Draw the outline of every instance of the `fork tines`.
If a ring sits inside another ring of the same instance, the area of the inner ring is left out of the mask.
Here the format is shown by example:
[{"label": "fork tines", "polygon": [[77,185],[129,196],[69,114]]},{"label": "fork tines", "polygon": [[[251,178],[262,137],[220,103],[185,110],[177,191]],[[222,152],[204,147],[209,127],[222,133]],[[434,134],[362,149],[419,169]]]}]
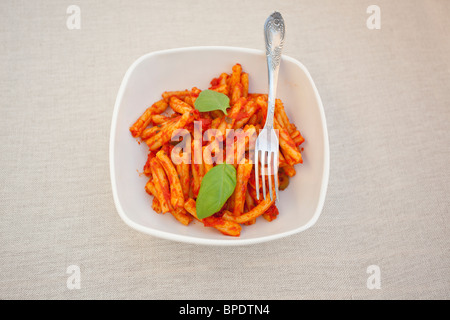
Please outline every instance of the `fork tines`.
[{"label": "fork tines", "polygon": [[[260,195],[259,176],[261,176],[261,180],[263,197],[265,200],[268,192],[271,201],[275,199],[278,202],[278,150],[274,152],[270,152],[262,150],[257,150],[255,153],[255,179],[257,199],[260,200]],[[268,188],[270,190],[266,193],[266,176],[268,181]]]}]

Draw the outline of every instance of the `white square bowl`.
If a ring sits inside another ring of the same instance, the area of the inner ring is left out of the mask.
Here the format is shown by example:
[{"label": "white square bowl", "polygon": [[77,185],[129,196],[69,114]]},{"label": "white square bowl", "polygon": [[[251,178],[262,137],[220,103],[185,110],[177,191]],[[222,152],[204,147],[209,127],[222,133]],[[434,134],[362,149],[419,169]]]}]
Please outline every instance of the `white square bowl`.
[{"label": "white square bowl", "polygon": [[230,73],[233,65],[240,62],[244,71],[249,73],[249,93],[267,93],[268,89],[266,58],[263,51],[251,49],[228,47],[191,47],[154,52],[143,56],[133,63],[125,75],[118,93],[113,114],[110,139],[110,173],[114,200],[118,213],[127,225],[139,231],[158,237],[183,242],[210,245],[243,245],[263,242],[287,236],[308,229],[316,222],[323,208],[329,178],[329,144],[325,116],[320,96],[308,71],[299,61],[283,55],[280,68],[277,97],[283,100],[288,117],[297,127],[305,138],[303,155],[304,163],[295,166],[297,173],[290,181],[289,188],[280,192],[279,217],[270,223],[260,217],[255,224],[250,226],[243,226],[240,237],[225,236],[213,228],[204,227],[201,223],[194,221],[188,226],[182,225],[169,214],[156,214],[151,207],[151,198],[145,191],[144,187],[148,179],[139,175],[147,158],[148,148],[145,143],[138,144],[129,132],[129,128],[148,106],[161,98],[161,93],[165,91],[190,89],[195,86],[203,90],[209,88],[209,81],[223,72]]}]

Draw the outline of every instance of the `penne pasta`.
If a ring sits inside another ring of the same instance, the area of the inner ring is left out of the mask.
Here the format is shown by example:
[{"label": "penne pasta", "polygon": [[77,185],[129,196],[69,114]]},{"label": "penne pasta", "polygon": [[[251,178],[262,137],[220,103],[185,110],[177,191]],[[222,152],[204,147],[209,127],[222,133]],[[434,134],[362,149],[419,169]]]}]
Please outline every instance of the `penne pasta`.
[{"label": "penne pasta", "polygon": [[184,199],[186,199],[189,197],[190,179],[190,166],[188,163],[182,162],[181,163],[176,165],[176,170],[179,177],[180,183],[183,193]]},{"label": "penne pasta", "polygon": [[159,148],[164,144],[170,141],[172,135],[176,130],[184,127],[189,124],[193,122],[194,118],[194,112],[187,112],[177,121],[170,123],[162,128],[159,132],[150,137],[146,142],[150,149],[150,150],[155,151]]},{"label": "penne pasta", "polygon": [[171,120],[172,119],[168,117],[160,114],[154,114],[156,115],[152,115],[152,119],[151,121],[153,125],[154,126],[158,126],[156,125],[162,124],[166,122]]},{"label": "penne pasta", "polygon": [[165,101],[161,100],[160,100],[147,109],[137,120],[130,128],[130,132],[131,132],[133,137],[139,137],[144,129],[147,127],[152,119],[152,115],[157,114],[164,112],[168,105]]},{"label": "penne pasta", "polygon": [[286,129],[281,126],[275,118],[274,121],[274,128],[278,130],[279,136],[279,144],[282,151],[285,157],[287,163],[291,165],[298,163],[302,163],[302,157],[300,152],[290,136]]},{"label": "penne pasta", "polygon": [[248,180],[252,171],[253,165],[251,162],[247,163],[239,164],[237,170],[237,181],[234,193],[234,205],[233,216],[239,216],[244,212],[245,197],[247,192],[247,186]]},{"label": "penne pasta", "polygon": [[163,213],[168,212],[172,209],[170,202],[170,197],[169,184],[166,176],[162,167],[159,162],[157,158],[152,158],[150,162],[152,169],[152,179],[153,177],[152,183],[148,186],[151,188],[153,185],[154,189],[148,189],[158,198]]},{"label": "penne pasta", "polygon": [[176,112],[180,114],[183,114],[194,111],[193,110],[193,109],[190,105],[176,97],[176,96],[172,97],[171,96],[169,104],[172,109]]},{"label": "penne pasta", "polygon": [[181,185],[178,174],[172,162],[164,150],[160,150],[156,155],[162,166],[168,178],[169,183],[170,187],[171,199],[171,203],[172,207],[176,208],[184,206],[184,197]]},{"label": "penne pasta", "polygon": [[226,213],[223,215],[223,219],[229,221],[235,222],[240,224],[245,223],[253,219],[258,217],[264,213],[268,208],[274,204],[275,199],[271,200],[270,201],[270,196],[267,192],[266,199],[261,201],[258,205],[248,212],[240,215],[238,216],[234,216],[234,215],[230,213]]},{"label": "penne pasta", "polygon": [[167,91],[162,94],[163,100],[167,103],[169,103],[170,99],[170,98],[175,97],[180,98],[178,99],[184,100],[186,96],[190,95],[190,91],[186,90],[182,91]]},{"label": "penne pasta", "polygon": [[234,105],[243,95],[243,86],[240,82],[236,84],[235,85],[232,92],[230,100],[230,105]]},{"label": "penne pasta", "polygon": [[[192,172],[193,184],[192,182],[194,198],[195,196],[196,198],[200,189],[201,182],[204,174],[204,164],[202,160],[202,148],[199,141],[197,140],[193,140],[192,143]],[[200,153],[195,151],[200,150]]]},{"label": "penne pasta", "polygon": [[185,208],[187,212],[188,212],[195,218],[204,224],[205,227],[213,227],[221,232],[226,235],[233,236],[239,236],[241,231],[241,227],[239,224],[232,221],[227,221],[219,217],[213,217],[213,216],[202,219],[198,219],[196,212],[196,208],[195,201],[191,197],[185,204]]},{"label": "penne pasta", "polygon": [[237,64],[232,67],[232,73],[230,78],[229,79],[228,88],[230,93],[232,93],[234,89],[235,86],[239,83],[240,83],[241,77],[242,68],[240,64]]},{"label": "penne pasta", "polygon": [[171,213],[175,218],[177,220],[184,225],[188,226],[187,225],[192,221],[192,218],[183,207],[178,207],[180,208],[173,209],[171,212]]},{"label": "penne pasta", "polygon": [[155,212],[160,213],[161,213],[161,207],[159,202],[157,198],[155,197],[154,196],[152,203],[152,208]]},{"label": "penne pasta", "polygon": [[174,123],[180,119],[182,117],[177,117],[175,118],[168,118],[168,120],[164,122],[153,126],[154,127],[148,128],[146,129],[142,132],[141,137],[143,140],[146,140],[159,133],[164,128]]},{"label": "penne pasta", "polygon": [[[132,136],[146,143],[148,151],[142,175],[147,177],[145,191],[152,198],[151,207],[155,212],[163,214],[169,212],[177,221],[186,226],[194,219],[198,220],[206,227],[213,228],[227,236],[240,236],[243,226],[250,227],[263,217],[263,221],[270,222],[278,217],[279,211],[267,193],[266,199],[256,197],[255,164],[253,160],[256,137],[265,124],[268,106],[268,94],[249,92],[249,74],[243,71],[241,64],[235,64],[229,73],[223,72],[217,77],[211,80],[209,89],[226,95],[226,99],[215,93],[210,92],[201,96],[220,97],[211,99],[213,106],[203,106],[206,100],[196,101],[202,91],[197,87],[187,90],[163,92],[161,100],[157,101],[144,111],[129,129]],[[295,125],[290,122],[281,99],[275,99],[274,126],[278,133],[279,143],[279,159],[278,186],[281,191],[289,186],[290,178],[296,175],[295,165],[303,162],[300,145],[306,140]],[[205,213],[205,206],[210,206],[209,202],[197,202],[202,182],[207,186],[214,183],[210,176],[203,178],[216,166],[223,163],[232,164],[236,170],[236,180],[230,178],[233,189],[224,192],[228,198],[221,200],[219,204],[211,204],[216,212]],[[262,191],[262,184],[268,185],[268,175],[264,178],[258,177],[260,195]],[[203,205],[202,210],[203,219],[197,219],[197,205]],[[214,109],[214,104],[221,104],[220,108]]]},{"label": "penne pasta", "polygon": [[242,96],[247,98],[248,95],[249,83],[248,73],[243,72],[242,74],[241,72],[241,83],[243,87],[243,89]]},{"label": "penne pasta", "polygon": [[234,125],[234,129],[238,129],[243,127],[247,124],[251,117],[253,117],[256,112],[258,109],[258,105],[253,101],[248,101],[244,107],[243,108],[243,113],[242,111],[238,118],[237,116]]}]

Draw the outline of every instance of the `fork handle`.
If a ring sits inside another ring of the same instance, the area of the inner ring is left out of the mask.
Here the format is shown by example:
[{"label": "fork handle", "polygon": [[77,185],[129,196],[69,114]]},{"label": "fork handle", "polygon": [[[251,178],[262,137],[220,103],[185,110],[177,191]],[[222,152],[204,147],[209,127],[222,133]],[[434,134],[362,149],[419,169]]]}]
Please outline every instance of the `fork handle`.
[{"label": "fork handle", "polygon": [[264,27],[265,42],[268,72],[269,87],[268,104],[268,108],[265,126],[264,128],[271,129],[273,128],[274,111],[279,69],[281,57],[281,54],[284,42],[285,29],[284,20],[279,12],[275,12],[267,18]]}]

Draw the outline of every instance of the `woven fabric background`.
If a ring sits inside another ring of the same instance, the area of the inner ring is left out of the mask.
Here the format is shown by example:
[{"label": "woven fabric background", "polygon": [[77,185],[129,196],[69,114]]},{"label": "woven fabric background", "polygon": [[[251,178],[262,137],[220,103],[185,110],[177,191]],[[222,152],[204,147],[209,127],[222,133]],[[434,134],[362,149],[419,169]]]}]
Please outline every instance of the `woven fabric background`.
[{"label": "woven fabric background", "polygon": [[[0,3],[0,299],[420,299],[448,299],[450,295],[450,245],[449,240],[450,144],[449,133],[450,111],[450,1],[386,0],[305,1],[94,1],[5,1]],[[108,155],[110,126],[116,96],[126,69],[141,55],[157,50],[198,45],[222,45],[263,49],[262,24],[273,9],[282,12],[288,28],[284,53],[299,60],[309,69],[322,98],[328,125],[331,157],[330,181],[324,209],[317,223],[307,231],[273,242],[241,247],[208,247],[171,242],[139,233],[125,225],[116,212],[111,192]],[[66,26],[67,6],[77,4],[81,10],[81,30],[69,30]],[[381,8],[381,30],[368,30],[366,7],[375,3]],[[66,268],[73,264],[81,267],[81,290],[68,290]],[[381,289],[369,290],[366,285],[368,265],[379,265],[381,273]]]}]

